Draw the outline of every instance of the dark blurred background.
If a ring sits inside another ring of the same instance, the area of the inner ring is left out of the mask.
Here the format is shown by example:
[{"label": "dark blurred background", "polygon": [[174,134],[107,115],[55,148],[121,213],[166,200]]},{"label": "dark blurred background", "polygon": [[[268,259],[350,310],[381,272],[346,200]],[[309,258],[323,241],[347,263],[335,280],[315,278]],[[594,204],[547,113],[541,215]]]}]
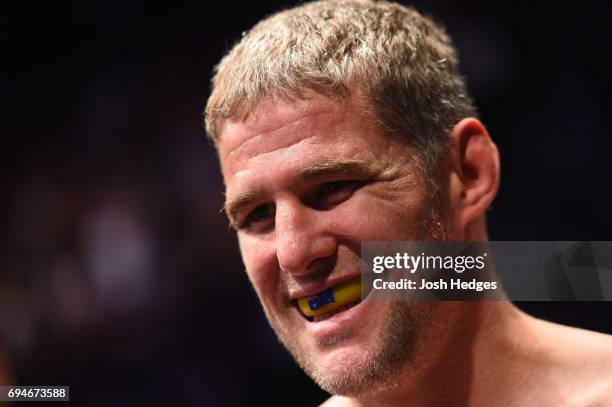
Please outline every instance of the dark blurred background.
[{"label": "dark blurred background", "polygon": [[[213,6],[202,1],[187,6],[111,0],[96,2],[4,3],[0,19],[1,29],[3,122],[0,221],[0,382],[25,385],[44,384],[70,385],[73,404],[90,406],[173,405],[262,405],[277,404],[314,405],[327,397],[303,374],[277,342],[245,277],[234,237],[221,213],[222,184],[214,151],[205,138],[201,114],[209,89],[212,67],[241,34],[262,17],[294,3],[266,1],[248,3],[218,2]],[[513,1],[419,1],[410,3],[444,24],[459,48],[462,68],[483,119],[502,154],[502,188],[489,216],[492,240],[612,240],[610,106],[610,10],[606,2],[557,2],[554,6]],[[612,333],[612,303],[523,303],[519,306],[543,318]]]}]

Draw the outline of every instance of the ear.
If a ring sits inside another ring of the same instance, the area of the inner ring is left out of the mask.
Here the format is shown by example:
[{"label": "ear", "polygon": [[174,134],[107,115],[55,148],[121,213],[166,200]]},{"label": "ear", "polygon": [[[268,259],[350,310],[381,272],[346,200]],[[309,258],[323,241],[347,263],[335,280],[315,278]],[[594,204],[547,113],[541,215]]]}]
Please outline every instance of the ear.
[{"label": "ear", "polygon": [[451,133],[451,154],[450,191],[449,197],[454,219],[454,223],[462,240],[480,240],[486,238],[484,212],[493,200],[499,187],[500,175],[500,164],[498,150],[482,123],[476,118],[465,118],[455,125]]}]

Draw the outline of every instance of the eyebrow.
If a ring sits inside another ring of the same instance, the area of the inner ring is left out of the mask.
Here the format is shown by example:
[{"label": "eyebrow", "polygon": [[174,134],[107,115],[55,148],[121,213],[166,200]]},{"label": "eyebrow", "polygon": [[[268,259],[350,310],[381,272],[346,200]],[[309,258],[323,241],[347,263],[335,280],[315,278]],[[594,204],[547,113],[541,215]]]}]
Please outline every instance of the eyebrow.
[{"label": "eyebrow", "polygon": [[[357,159],[331,159],[319,162],[302,169],[298,172],[297,178],[301,181],[322,177],[327,175],[340,174],[360,175],[368,177],[373,176],[376,172],[373,167],[371,162]],[[236,220],[243,208],[251,204],[258,199],[258,194],[253,191],[247,191],[226,202],[224,206],[224,210],[229,219],[231,226],[236,228],[237,224]]]}]

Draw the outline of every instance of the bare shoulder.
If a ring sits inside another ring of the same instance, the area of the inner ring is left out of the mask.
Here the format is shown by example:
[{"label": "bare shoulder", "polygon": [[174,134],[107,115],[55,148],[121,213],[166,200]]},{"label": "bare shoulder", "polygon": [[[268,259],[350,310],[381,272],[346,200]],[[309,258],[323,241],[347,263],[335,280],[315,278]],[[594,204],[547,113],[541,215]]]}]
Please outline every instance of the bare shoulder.
[{"label": "bare shoulder", "polygon": [[560,353],[577,362],[585,361],[592,362],[597,365],[602,364],[606,364],[611,368],[610,362],[612,358],[612,335],[602,333],[558,324],[533,318],[534,324],[537,324],[537,329],[555,353]]},{"label": "bare shoulder", "polygon": [[557,367],[555,375],[559,383],[564,383],[565,389],[571,389],[572,399],[577,405],[594,406],[612,406],[612,335],[557,324],[539,320],[535,320],[539,330],[545,340],[546,346]]},{"label": "bare shoulder", "polygon": [[350,407],[354,405],[349,398],[340,396],[332,396],[323,403],[320,407]]}]

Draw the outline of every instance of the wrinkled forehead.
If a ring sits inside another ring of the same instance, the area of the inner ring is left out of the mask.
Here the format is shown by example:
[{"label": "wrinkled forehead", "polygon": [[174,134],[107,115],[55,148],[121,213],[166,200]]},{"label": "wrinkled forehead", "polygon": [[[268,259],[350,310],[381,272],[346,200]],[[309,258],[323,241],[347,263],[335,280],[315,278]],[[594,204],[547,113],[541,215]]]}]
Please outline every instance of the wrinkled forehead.
[{"label": "wrinkled forehead", "polygon": [[330,98],[313,92],[300,99],[286,100],[275,98],[264,99],[245,119],[227,119],[221,125],[218,149],[222,170],[225,181],[244,167],[247,162],[256,158],[263,159],[266,155],[288,149],[301,143],[314,143],[322,141],[327,137],[342,137],[342,131],[334,132],[334,129],[360,119],[354,115],[360,115],[361,109],[350,109],[354,103],[348,98]]}]

